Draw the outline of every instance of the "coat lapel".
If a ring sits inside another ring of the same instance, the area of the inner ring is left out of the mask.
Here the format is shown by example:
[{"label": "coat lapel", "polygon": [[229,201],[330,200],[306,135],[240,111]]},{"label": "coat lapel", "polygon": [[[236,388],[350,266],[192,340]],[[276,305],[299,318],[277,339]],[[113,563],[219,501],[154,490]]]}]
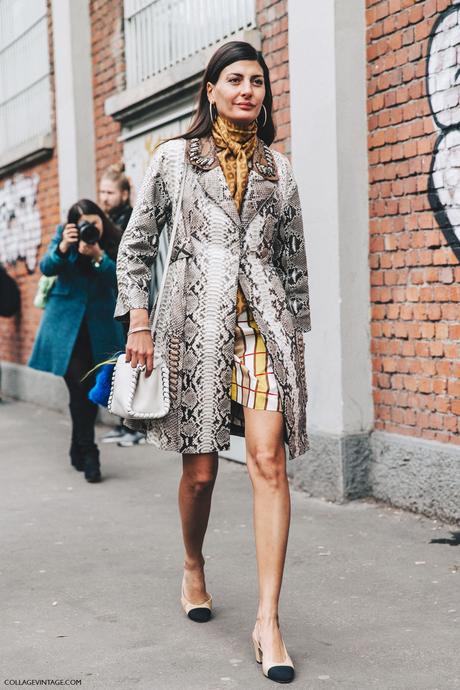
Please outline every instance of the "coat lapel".
[{"label": "coat lapel", "polygon": [[231,194],[220,165],[218,165],[207,172],[202,172],[199,176],[199,181],[206,194],[221,207],[233,222],[237,225],[241,225],[241,219],[234,200]]},{"label": "coat lapel", "polygon": [[189,162],[199,170],[198,179],[206,194],[218,204],[235,224],[239,226],[249,224],[262,206],[273,193],[278,179],[274,158],[269,148],[260,139],[254,153],[246,191],[243,201],[240,215],[229,189],[216,154],[216,148],[212,137],[191,139],[187,141],[187,153]]},{"label": "coat lapel", "polygon": [[220,206],[234,223],[239,226],[241,225],[241,220],[235,203],[227,184],[216,154],[216,149],[212,137],[196,138],[187,141],[187,153],[189,162],[197,169],[199,182],[205,192],[214,202]]},{"label": "coat lapel", "polygon": [[273,195],[278,179],[276,167],[273,156],[269,148],[260,139],[254,153],[246,191],[241,210],[241,221],[245,227],[250,223],[269,198]]}]

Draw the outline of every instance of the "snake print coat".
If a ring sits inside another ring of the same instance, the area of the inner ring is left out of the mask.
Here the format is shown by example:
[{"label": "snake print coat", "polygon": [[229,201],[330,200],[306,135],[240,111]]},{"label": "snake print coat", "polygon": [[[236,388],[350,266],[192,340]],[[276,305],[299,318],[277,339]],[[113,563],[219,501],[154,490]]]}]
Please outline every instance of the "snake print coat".
[{"label": "snake print coat", "polygon": [[307,264],[298,191],[288,159],[259,141],[253,157],[245,196],[239,215],[218,161],[212,138],[166,141],[157,148],[146,174],[130,220],[119,247],[117,269],[119,291],[115,317],[125,320],[131,308],[148,308],[151,267],[158,251],[160,233],[165,230],[169,236],[177,207],[182,175],[186,174],[179,223],[153,341],[169,364],[171,405],[169,413],[163,419],[127,422],[130,427],[147,431],[147,441],[163,449],[184,453],[200,453],[228,450],[231,433],[244,435],[244,428],[234,426],[230,393],[233,360],[237,286],[239,281],[271,357],[282,401],[284,420],[284,437],[291,459],[303,454],[309,447],[306,428],[307,389],[305,376],[303,332],[310,330]]}]

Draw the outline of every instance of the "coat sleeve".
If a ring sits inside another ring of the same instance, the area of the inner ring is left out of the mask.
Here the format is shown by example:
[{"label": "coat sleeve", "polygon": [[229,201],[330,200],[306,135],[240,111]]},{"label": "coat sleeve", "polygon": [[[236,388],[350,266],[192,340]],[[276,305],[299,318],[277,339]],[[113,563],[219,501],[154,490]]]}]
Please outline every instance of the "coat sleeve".
[{"label": "coat sleeve", "polygon": [[282,213],[278,227],[278,232],[274,249],[274,264],[280,270],[288,302],[288,308],[294,316],[299,329],[307,333],[311,328],[309,301],[308,274],[303,223],[298,187],[292,174],[291,166],[286,159],[287,171],[287,186],[284,198]]},{"label": "coat sleeve", "polygon": [[58,253],[57,249],[62,239],[62,235],[64,227],[63,225],[59,225],[54,236],[49,245],[46,253],[40,262],[39,266],[41,271],[44,275],[49,277],[58,275],[66,269],[68,263],[67,256]]},{"label": "coat sleeve", "polygon": [[148,309],[151,274],[151,267],[158,253],[160,235],[171,214],[171,201],[165,181],[163,145],[156,149],[151,163],[146,173],[130,219],[119,246],[116,271],[118,284],[118,297],[114,317],[120,320],[126,320],[131,309],[143,308]]}]

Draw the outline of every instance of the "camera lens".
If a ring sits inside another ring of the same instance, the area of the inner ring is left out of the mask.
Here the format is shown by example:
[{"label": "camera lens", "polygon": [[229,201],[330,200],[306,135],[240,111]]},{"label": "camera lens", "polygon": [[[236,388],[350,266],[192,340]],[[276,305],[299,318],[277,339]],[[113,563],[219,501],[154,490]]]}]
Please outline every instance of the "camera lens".
[{"label": "camera lens", "polygon": [[96,244],[100,238],[100,234],[98,229],[95,224],[91,223],[87,221],[83,221],[77,225],[79,232],[79,239],[84,242],[88,244]]}]

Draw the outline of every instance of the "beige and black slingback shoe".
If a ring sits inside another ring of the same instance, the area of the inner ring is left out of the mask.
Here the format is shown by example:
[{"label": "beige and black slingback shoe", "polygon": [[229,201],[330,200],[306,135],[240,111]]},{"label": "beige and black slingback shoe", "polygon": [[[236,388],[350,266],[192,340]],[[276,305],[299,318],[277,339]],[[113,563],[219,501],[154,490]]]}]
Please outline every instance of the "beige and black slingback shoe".
[{"label": "beige and black slingback shoe", "polygon": [[211,617],[212,605],[212,595],[208,599],[201,603],[197,604],[190,602],[185,596],[183,582],[182,580],[181,603],[185,613],[192,621],[201,623],[209,621]]}]

